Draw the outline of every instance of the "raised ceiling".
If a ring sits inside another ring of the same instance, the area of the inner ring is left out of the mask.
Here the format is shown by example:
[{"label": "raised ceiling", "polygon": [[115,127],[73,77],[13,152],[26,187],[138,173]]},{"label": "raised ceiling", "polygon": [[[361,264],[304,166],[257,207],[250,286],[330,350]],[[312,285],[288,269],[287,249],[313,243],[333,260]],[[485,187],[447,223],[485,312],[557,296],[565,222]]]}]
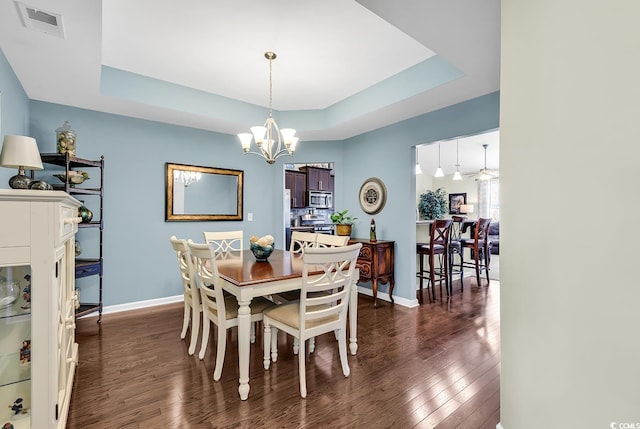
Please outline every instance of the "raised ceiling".
[{"label": "raised ceiling", "polygon": [[42,33],[24,26],[15,2],[0,2],[0,45],[30,99],[38,100],[232,134],[242,132],[267,118],[269,62],[262,56],[267,49],[278,53],[273,65],[273,113],[280,125],[297,128],[301,141],[342,139],[499,90],[499,0],[461,0],[454,2],[427,0],[375,1],[326,0],[320,1],[280,0],[238,0],[231,2],[204,0],[110,0],[106,1],[24,0],[25,6],[59,16],[64,37]]}]

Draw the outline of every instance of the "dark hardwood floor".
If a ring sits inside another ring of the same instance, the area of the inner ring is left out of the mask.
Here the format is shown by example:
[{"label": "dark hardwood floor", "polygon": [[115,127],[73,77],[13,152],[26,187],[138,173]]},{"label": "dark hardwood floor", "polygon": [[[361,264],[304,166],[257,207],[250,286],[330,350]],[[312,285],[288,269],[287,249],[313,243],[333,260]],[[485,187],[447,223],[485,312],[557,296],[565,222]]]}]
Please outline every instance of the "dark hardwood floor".
[{"label": "dark hardwood floor", "polygon": [[372,298],[359,296],[358,331],[358,354],[348,358],[352,374],[347,379],[342,375],[335,338],[331,334],[316,338],[316,350],[307,361],[307,399],[300,398],[296,355],[292,351],[292,340],[280,332],[278,361],[266,372],[262,365],[262,336],[260,332],[251,350],[249,400],[241,401],[238,396],[236,330],[228,331],[227,351],[221,380],[215,383],[212,378],[215,355],[215,341],[211,340],[204,361],[187,354],[188,341],[181,341],[182,303],[103,316],[102,327],[97,326],[95,318],[78,320],[77,331],[80,361],[76,373],[67,429],[112,428],[354,428],[495,428],[499,420],[499,281],[478,289],[474,280],[465,279],[464,293],[459,292],[459,282],[454,282],[454,298],[430,304],[425,290],[425,305],[410,309],[379,301],[380,308],[372,308]]}]

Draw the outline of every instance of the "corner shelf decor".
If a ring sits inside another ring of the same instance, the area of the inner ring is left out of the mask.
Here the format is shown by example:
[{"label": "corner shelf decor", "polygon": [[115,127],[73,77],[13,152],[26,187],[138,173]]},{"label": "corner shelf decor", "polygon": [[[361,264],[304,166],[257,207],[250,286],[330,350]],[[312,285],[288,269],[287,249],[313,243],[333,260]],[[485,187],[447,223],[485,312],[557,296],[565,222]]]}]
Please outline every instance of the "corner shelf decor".
[{"label": "corner shelf decor", "polygon": [[[103,309],[103,230],[104,226],[103,217],[104,177],[104,156],[100,156],[100,160],[88,160],[75,157],[67,152],[63,154],[55,153],[40,153],[43,164],[57,165],[65,169],[60,175],[64,177],[72,177],[79,172],[88,177],[86,181],[75,183],[70,180],[61,180],[64,184],[54,186],[54,190],[62,190],[82,201],[83,205],[78,215],[85,220],[77,225],[80,231],[87,228],[97,230],[99,237],[99,244],[96,257],[88,258],[75,258],[75,278],[79,279],[91,276],[98,276],[98,297],[90,302],[81,302],[75,313],[77,318],[97,311],[99,313],[97,322],[100,323]],[[94,197],[99,198],[99,206],[97,220],[94,211],[92,220],[87,221],[85,202]],[[90,174],[84,170],[88,168],[99,169],[99,176],[92,172]],[[88,253],[88,247],[83,245],[83,252]],[[83,293],[82,297],[86,299],[87,293]]]}]

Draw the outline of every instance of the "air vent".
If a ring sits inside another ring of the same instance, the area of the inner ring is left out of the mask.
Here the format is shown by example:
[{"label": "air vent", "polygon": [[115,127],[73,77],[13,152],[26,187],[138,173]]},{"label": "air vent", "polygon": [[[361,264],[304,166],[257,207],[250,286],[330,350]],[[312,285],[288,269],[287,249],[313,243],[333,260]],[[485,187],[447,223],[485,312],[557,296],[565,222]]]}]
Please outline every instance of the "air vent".
[{"label": "air vent", "polygon": [[64,38],[64,32],[62,22],[62,15],[38,9],[20,2],[15,2],[24,26],[32,30]]}]

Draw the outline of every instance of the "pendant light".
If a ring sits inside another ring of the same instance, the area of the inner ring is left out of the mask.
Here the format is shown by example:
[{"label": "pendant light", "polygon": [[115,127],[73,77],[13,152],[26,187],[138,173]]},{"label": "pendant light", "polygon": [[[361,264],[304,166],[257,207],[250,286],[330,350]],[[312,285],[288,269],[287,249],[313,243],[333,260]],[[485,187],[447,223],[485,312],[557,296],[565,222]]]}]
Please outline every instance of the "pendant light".
[{"label": "pendant light", "polygon": [[459,142],[457,138],[456,143],[456,172],[454,173],[453,180],[455,181],[462,180],[462,177],[460,172],[459,171]]},{"label": "pendant light", "polygon": [[435,172],[434,177],[443,177],[444,175],[443,171],[440,165],[440,146],[441,144],[439,142],[438,147],[438,167]]},{"label": "pendant light", "polygon": [[480,174],[478,178],[478,180],[482,181],[486,181],[491,179],[494,177],[491,173],[491,172],[487,167],[487,149],[488,145],[487,144],[483,144],[484,152],[484,168],[480,170]]},{"label": "pendant light", "polygon": [[422,171],[419,162],[419,150],[417,145],[416,147],[416,157],[415,174],[417,175],[421,175],[422,173]]}]

